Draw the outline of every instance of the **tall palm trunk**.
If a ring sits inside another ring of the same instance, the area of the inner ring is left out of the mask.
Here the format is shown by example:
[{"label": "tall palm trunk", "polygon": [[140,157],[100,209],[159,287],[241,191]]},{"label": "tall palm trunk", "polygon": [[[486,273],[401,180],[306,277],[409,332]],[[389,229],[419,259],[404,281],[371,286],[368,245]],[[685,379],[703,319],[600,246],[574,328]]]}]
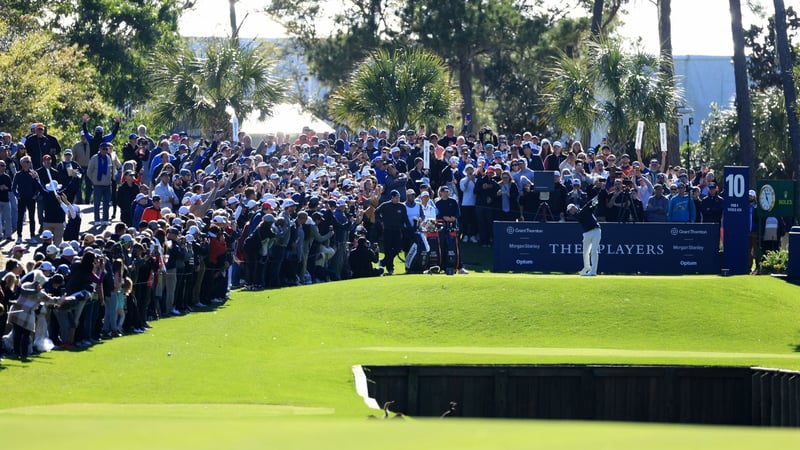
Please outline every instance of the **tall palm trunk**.
[{"label": "tall palm trunk", "polygon": [[459,75],[459,89],[462,96],[462,119],[465,118],[468,113],[473,115],[473,120],[475,120],[472,80],[473,76],[473,71],[472,58],[466,55],[459,59],[458,67]]},{"label": "tall palm trunk", "polygon": [[750,173],[750,185],[755,187],[755,173],[754,146],[752,124],[752,115],[745,55],[744,51],[745,47],[744,32],[742,24],[742,17],[740,0],[729,0],[734,50],[734,70],[736,90],[736,107],[739,125],[740,155],[742,164],[751,168]]},{"label": "tall palm trunk", "polygon": [[[783,0],[774,0],[776,33],[776,43],[780,62],[784,96],[787,114],[789,133],[789,144],[792,150],[793,167],[793,178],[797,180],[800,175],[800,126],[798,123],[797,110],[797,102],[795,86],[792,74],[792,64],[786,26],[786,14]],[[796,198],[800,198],[800,183],[796,183]]]},{"label": "tall palm trunk", "polygon": [[594,0],[593,5],[592,12],[591,29],[591,33],[593,37],[599,36],[601,31],[603,10],[604,6],[604,0]]},{"label": "tall palm trunk", "polygon": [[[674,69],[671,36],[671,0],[658,0],[658,24],[660,47],[660,55],[663,62],[659,68],[664,80],[668,85],[671,90],[674,86]],[[679,130],[677,120],[670,120],[667,124],[667,131],[668,165],[680,164],[680,153]]]},{"label": "tall palm trunk", "polygon": [[236,40],[238,33],[238,29],[236,11],[235,5],[238,0],[229,0],[229,14],[231,30],[231,39]]}]

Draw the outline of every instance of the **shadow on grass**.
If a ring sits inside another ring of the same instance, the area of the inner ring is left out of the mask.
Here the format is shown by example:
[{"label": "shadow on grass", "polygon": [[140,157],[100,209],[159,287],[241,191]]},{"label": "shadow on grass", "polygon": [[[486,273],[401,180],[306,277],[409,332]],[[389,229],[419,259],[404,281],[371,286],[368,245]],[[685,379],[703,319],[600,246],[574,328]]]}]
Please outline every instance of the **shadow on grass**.
[{"label": "shadow on grass", "polygon": [[467,243],[460,243],[461,259],[463,266],[472,272],[481,273],[487,273],[492,271],[493,261],[493,251],[491,247],[483,247],[479,244]]}]

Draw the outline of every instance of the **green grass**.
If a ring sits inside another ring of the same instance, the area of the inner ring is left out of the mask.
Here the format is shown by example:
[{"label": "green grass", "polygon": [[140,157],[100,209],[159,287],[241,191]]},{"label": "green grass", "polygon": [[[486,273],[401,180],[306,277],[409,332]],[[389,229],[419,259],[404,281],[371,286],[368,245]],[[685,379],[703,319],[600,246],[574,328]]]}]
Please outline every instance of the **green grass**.
[{"label": "green grass", "polygon": [[[768,277],[598,277],[474,274],[467,276],[405,276],[324,284],[257,293],[235,293],[232,301],[217,311],[160,321],[146,334],[109,341],[84,352],[51,352],[26,364],[4,360],[0,376],[0,425],[20,439],[31,437],[24,431],[38,423],[50,424],[48,433],[34,436],[43,443],[82,437],[81,430],[102,419],[86,448],[127,448],[113,438],[115,429],[125,436],[127,428],[154,433],[168,447],[190,445],[191,441],[175,440],[190,429],[211,442],[234,441],[237,447],[261,447],[266,442],[283,447],[301,448],[311,441],[345,443],[352,448],[387,447],[503,448],[522,447],[533,442],[548,448],[597,448],[606,439],[617,438],[615,448],[672,448],[705,442],[718,448],[744,448],[768,441],[778,449],[787,440],[800,443],[800,433],[770,430],[656,425],[496,421],[415,421],[405,426],[366,422],[369,410],[355,393],[351,367],[356,364],[520,363],[603,363],[710,364],[777,367],[800,370],[800,288]],[[27,426],[33,414],[37,421]]]}]

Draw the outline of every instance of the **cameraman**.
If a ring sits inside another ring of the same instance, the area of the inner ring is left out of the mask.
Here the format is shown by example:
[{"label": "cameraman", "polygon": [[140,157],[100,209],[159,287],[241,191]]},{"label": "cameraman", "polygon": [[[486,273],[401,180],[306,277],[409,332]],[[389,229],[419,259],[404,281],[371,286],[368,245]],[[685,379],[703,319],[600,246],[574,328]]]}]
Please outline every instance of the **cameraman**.
[{"label": "cameraman", "polygon": [[378,254],[369,242],[365,237],[359,237],[356,243],[356,247],[349,253],[349,262],[352,274],[352,278],[377,277],[383,274],[383,268],[374,268],[373,264],[378,262]]},{"label": "cameraman", "polygon": [[[621,189],[616,189],[611,198],[611,202],[617,210],[617,219],[619,223],[638,222],[643,214],[637,206],[633,188],[633,182],[628,179],[621,179]],[[620,186],[615,180],[615,187]],[[640,206],[642,202],[638,202]]]}]

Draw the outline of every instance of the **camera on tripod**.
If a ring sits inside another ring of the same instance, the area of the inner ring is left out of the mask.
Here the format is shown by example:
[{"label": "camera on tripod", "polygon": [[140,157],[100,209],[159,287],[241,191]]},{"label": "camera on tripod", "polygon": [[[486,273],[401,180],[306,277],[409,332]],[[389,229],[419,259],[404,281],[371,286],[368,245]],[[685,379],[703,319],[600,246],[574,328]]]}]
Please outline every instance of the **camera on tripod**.
[{"label": "camera on tripod", "polygon": [[553,218],[551,209],[548,202],[550,198],[550,193],[555,190],[554,176],[560,172],[546,171],[534,171],[533,180],[533,192],[538,192],[540,203],[533,220],[545,222]]}]

